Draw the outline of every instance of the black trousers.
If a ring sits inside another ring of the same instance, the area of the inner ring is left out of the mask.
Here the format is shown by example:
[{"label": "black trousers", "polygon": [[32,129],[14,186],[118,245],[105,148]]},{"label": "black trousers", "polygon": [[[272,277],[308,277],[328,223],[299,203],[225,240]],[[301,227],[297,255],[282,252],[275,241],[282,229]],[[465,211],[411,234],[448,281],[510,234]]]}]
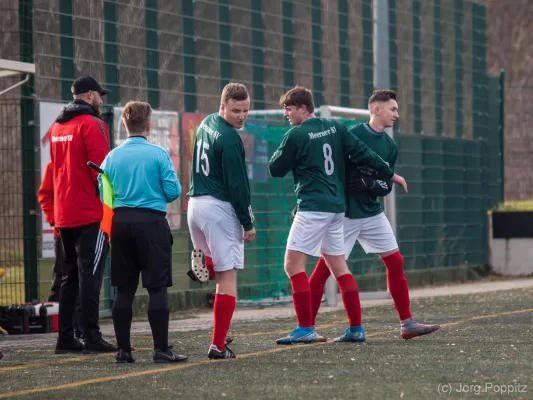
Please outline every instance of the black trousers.
[{"label": "black trousers", "polygon": [[[48,300],[50,302],[59,302],[60,296],[60,291],[62,282],[64,258],[64,254],[63,245],[60,237],[54,237],[54,250],[55,258],[53,266],[51,290]],[[76,299],[76,308],[73,320],[74,329],[76,337],[82,337],[83,334],[81,330],[80,319],[81,310],[79,302],[79,293]]]},{"label": "black trousers", "polygon": [[112,248],[111,257],[111,285],[118,287],[137,287],[139,280],[139,275],[142,275],[142,283],[144,288],[151,289],[172,286],[172,267],[171,256],[172,236],[164,213],[148,209],[132,208],[116,208],[114,212],[111,239]]},{"label": "black trousers", "polygon": [[117,289],[113,310],[113,320],[118,347],[125,350],[131,350],[130,335],[132,316],[132,305],[141,274],[143,287],[148,289],[149,296],[148,315],[154,342],[154,348],[164,350],[168,349],[168,322],[169,318],[167,288],[172,285],[171,256],[172,236],[164,213],[149,209],[117,208],[114,211],[111,239],[112,248],[111,257],[111,282]]},{"label": "black trousers", "polygon": [[54,237],[54,250],[55,258],[53,266],[52,278],[51,291],[48,301],[53,302],[59,302],[60,291],[62,279],[62,274],[64,259],[64,255],[62,242],[60,237]]},{"label": "black trousers", "polygon": [[95,342],[102,337],[99,326],[99,300],[106,259],[109,249],[106,236],[100,229],[100,222],[79,227],[60,229],[60,233],[64,252],[63,272],[59,304],[59,339],[67,339],[73,336],[73,319],[76,307],[76,298],[79,293],[80,313],[80,325],[86,341]]}]

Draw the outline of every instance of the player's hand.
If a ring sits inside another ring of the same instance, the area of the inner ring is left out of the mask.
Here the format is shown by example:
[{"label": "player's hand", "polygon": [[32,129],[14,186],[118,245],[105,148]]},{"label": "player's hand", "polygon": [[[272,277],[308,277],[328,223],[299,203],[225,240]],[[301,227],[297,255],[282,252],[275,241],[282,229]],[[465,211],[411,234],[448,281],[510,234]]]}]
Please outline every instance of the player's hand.
[{"label": "player's hand", "polygon": [[253,228],[250,230],[245,232],[243,239],[246,242],[250,242],[254,240],[256,235],[256,231],[255,228]]},{"label": "player's hand", "polygon": [[290,218],[291,226],[296,216],[297,211],[297,207],[296,205],[292,211],[291,210]]},{"label": "player's hand", "polygon": [[399,175],[395,174],[392,177],[392,182],[396,183],[402,186],[403,187],[405,192],[407,193],[408,191],[407,183],[403,177]]}]

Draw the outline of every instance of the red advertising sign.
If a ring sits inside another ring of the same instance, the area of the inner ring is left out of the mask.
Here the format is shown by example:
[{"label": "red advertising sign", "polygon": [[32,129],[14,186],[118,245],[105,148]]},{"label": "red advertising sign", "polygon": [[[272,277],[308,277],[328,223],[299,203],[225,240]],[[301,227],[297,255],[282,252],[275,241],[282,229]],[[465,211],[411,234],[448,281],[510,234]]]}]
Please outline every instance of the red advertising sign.
[{"label": "red advertising sign", "polygon": [[188,202],[188,198],[186,195],[189,189],[191,168],[196,134],[198,127],[206,116],[206,114],[185,113],[181,114],[182,130],[182,150],[183,162],[180,180],[183,190],[183,206],[185,211],[187,210]]}]

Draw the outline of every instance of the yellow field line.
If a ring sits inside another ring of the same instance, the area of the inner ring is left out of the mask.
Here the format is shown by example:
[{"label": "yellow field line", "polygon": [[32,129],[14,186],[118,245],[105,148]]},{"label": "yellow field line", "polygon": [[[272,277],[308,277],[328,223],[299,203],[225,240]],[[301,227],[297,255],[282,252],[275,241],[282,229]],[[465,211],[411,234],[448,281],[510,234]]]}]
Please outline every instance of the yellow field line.
[{"label": "yellow field line", "polygon": [[[75,357],[49,362],[27,364],[0,368],[0,373],[32,368],[37,368],[59,364],[71,363],[83,361],[97,357],[103,357],[113,355],[116,353],[100,353],[102,354]],[[259,332],[231,335],[234,337],[250,337],[262,335],[267,335],[280,333],[279,329],[278,331],[263,332]],[[317,329],[324,329],[335,326],[344,321],[339,320],[335,320],[331,323],[316,326]],[[134,336],[135,338],[148,339],[152,339],[152,336]],[[136,351],[149,350],[153,350],[150,348],[136,348]],[[26,352],[35,351],[33,350],[29,350]],[[203,336],[207,337],[209,336],[205,335]]]},{"label": "yellow field line", "polygon": [[[115,356],[117,354],[113,352],[114,353],[104,353],[88,355],[68,358],[50,362],[36,363],[0,368],[0,373],[5,372],[9,372],[23,369],[34,368],[38,368],[46,366],[58,365],[76,362],[103,357],[111,356]],[[151,348],[139,348],[138,350],[154,350]]]},{"label": "yellow field line", "polygon": [[[202,361],[172,365],[167,367],[147,370],[112,376],[97,378],[60,385],[33,389],[29,389],[5,393],[0,393],[0,399],[31,394],[48,392],[79,387],[97,383],[102,383],[111,381],[120,380],[159,373],[164,373],[210,363],[220,362],[224,362],[229,360],[204,360]],[[283,346],[264,351],[243,354],[237,356],[237,359],[244,359],[259,355],[271,354],[290,350],[299,346]],[[308,346],[315,346],[324,345],[328,343],[315,343]]]},{"label": "yellow field line", "polygon": [[[204,360],[202,361],[173,365],[167,367],[147,370],[112,376],[103,377],[80,381],[61,385],[16,391],[5,393],[0,393],[0,399],[31,394],[48,392],[74,388],[92,384],[108,382],[159,373],[163,373],[183,369],[214,362],[224,362],[229,360]],[[441,325],[443,327],[455,326],[463,323],[482,319],[533,312],[533,308],[504,312],[495,314],[474,316],[450,323],[446,323]],[[274,348],[269,350],[243,354],[237,356],[237,360],[260,355],[270,354],[302,348],[297,346],[287,346]],[[368,334],[367,337],[372,337],[397,332],[397,330],[387,330]],[[319,346],[333,343],[331,341],[326,343],[316,343],[307,346]]]},{"label": "yellow field line", "polygon": [[[277,334],[281,332],[278,329],[277,331],[257,332],[252,333],[240,334],[230,335],[233,337],[250,337],[262,335],[263,335]],[[340,320],[335,320],[330,323],[326,324],[317,325],[316,324],[315,329],[319,330],[320,329],[325,329],[336,326],[343,323],[347,323],[346,319],[341,320],[339,319]],[[367,319],[368,320],[371,318]],[[286,331],[289,332],[291,331]]]}]

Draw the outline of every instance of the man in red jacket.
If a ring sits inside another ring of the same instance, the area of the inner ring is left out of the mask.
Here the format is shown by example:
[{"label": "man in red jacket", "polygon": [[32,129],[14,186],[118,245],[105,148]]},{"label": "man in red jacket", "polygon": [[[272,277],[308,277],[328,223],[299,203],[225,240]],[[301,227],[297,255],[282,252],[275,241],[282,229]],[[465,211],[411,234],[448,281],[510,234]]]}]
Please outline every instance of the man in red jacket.
[{"label": "man in red jacket", "polygon": [[[63,273],[64,255],[63,247],[59,231],[55,226],[54,213],[54,200],[53,171],[53,166],[50,161],[46,167],[38,193],[38,201],[44,214],[46,221],[53,227],[54,245],[54,254],[55,256],[52,275],[51,293],[48,299],[49,302],[59,302],[61,285]],[[75,336],[77,338],[82,338],[82,333],[79,324],[79,295],[76,302],[76,315],[73,320]]]},{"label": "man in red jacket", "polygon": [[[103,103],[102,96],[108,93],[93,77],[84,76],[77,79],[72,86],[74,101],[64,107],[49,131],[54,192],[54,215],[55,227],[59,230],[65,254],[61,289],[59,303],[59,330],[55,353],[76,352],[92,353],[117,351],[116,347],[103,339],[99,325],[99,297],[105,266],[106,257],[109,249],[106,236],[100,229],[103,211],[98,191],[97,173],[86,166],[89,160],[100,166],[110,149],[108,128],[100,116],[100,107]],[[77,294],[79,293],[81,310],[80,321],[85,341],[84,345],[74,337],[73,322]]]},{"label": "man in red jacket", "polygon": [[51,162],[49,162],[46,167],[41,184],[38,191],[38,200],[44,215],[46,221],[53,227],[54,245],[54,252],[55,258],[53,267],[51,293],[48,299],[49,302],[58,302],[59,298],[62,275],[63,253],[59,230],[55,226],[54,218],[53,167]]}]

